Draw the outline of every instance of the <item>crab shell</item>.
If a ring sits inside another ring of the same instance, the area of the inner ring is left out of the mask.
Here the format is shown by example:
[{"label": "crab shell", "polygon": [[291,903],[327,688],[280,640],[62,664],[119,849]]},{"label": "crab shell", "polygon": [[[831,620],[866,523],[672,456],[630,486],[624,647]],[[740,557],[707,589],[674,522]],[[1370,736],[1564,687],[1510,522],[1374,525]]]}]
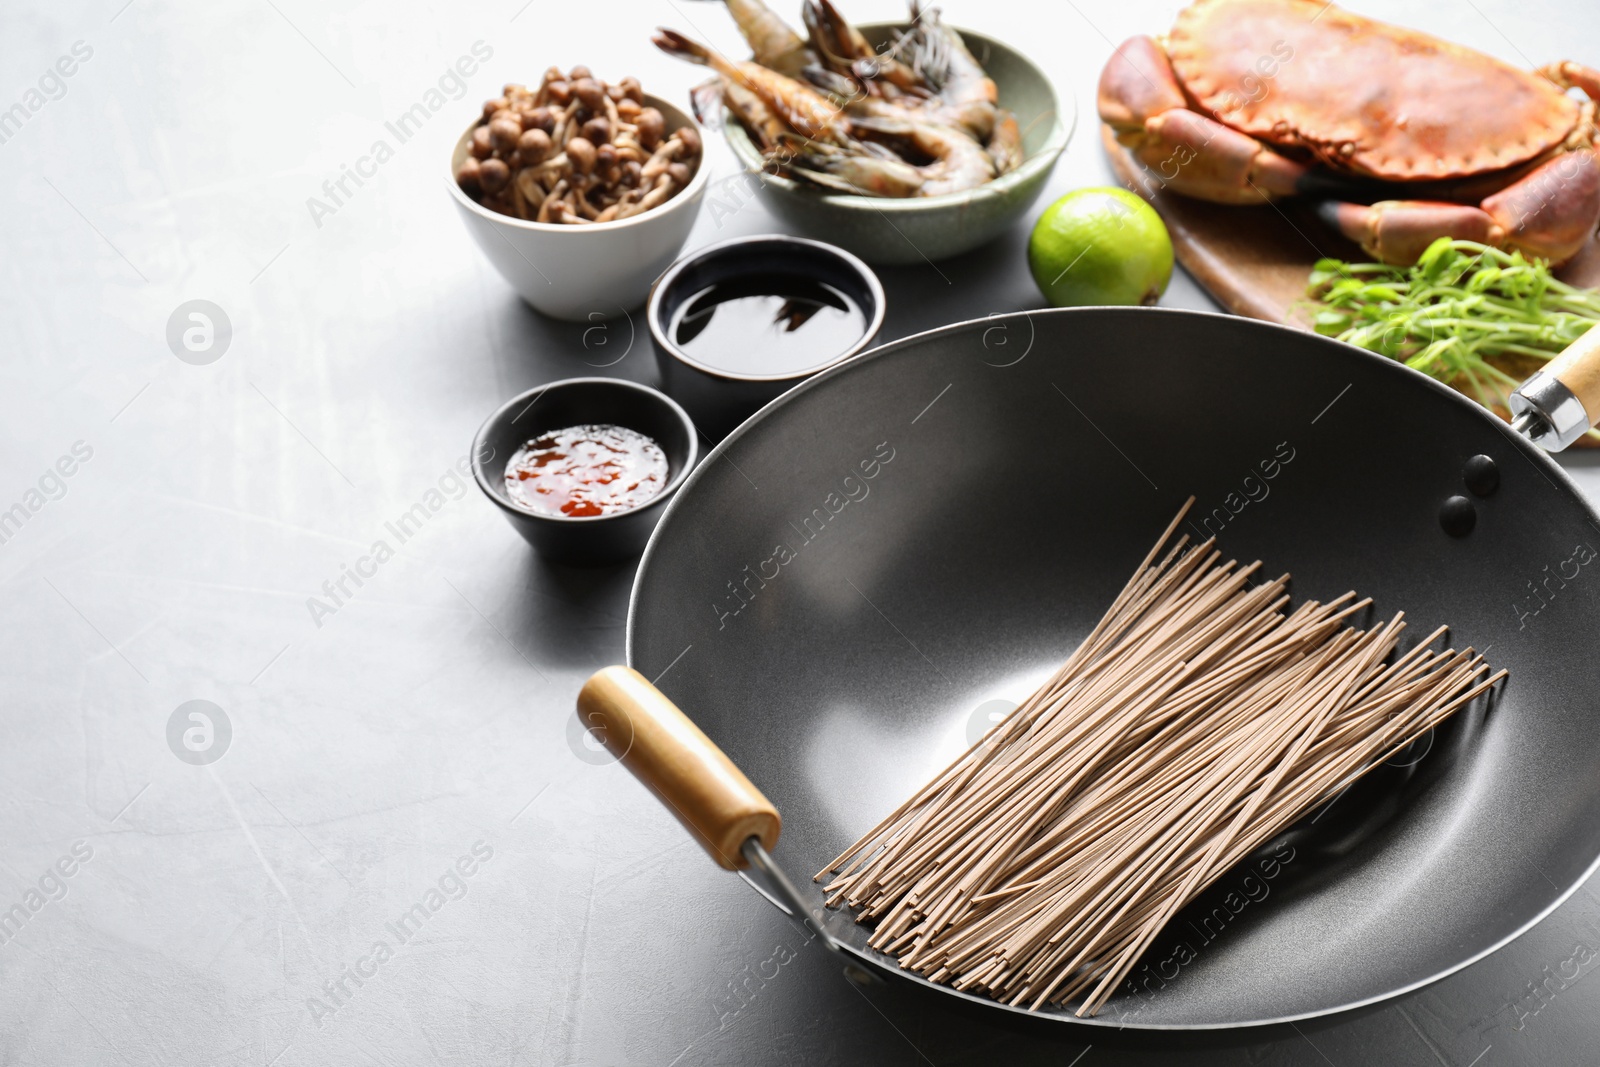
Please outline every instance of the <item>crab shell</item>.
[{"label": "crab shell", "polygon": [[1366,19],[1317,0],[1199,0],[1181,12],[1168,40],[1169,60],[1188,94],[1220,122],[1278,148],[1305,150],[1333,170],[1390,181],[1455,179],[1526,163],[1559,148],[1580,123],[1581,107],[1545,78],[1427,34]]}]

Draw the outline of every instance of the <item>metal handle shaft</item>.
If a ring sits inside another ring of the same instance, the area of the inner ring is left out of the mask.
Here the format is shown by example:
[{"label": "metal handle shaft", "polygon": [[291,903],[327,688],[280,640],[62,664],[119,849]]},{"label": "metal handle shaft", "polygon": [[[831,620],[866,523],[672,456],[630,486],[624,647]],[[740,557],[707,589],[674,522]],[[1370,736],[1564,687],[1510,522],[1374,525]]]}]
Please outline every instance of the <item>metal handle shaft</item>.
[{"label": "metal handle shaft", "polygon": [[788,876],[770,855],[757,837],[752,836],[743,843],[741,851],[751,866],[761,873],[766,884],[759,887],[788,912],[794,920],[820,937],[825,947],[835,952],[842,951],[837,941],[824,929],[820,917],[809,908]]}]

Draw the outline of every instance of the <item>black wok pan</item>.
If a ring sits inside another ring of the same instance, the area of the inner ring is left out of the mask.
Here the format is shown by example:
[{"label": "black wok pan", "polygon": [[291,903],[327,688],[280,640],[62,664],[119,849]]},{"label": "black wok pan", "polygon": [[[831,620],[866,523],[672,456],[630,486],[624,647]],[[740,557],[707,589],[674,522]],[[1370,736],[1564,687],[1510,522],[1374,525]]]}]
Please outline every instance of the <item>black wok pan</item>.
[{"label": "black wok pan", "polygon": [[[586,686],[579,710],[729,869],[778,863],[795,877],[800,903],[854,967],[1006,1014],[1017,1010],[926,983],[865,946],[867,932],[841,911],[823,912],[811,875],[971,742],[992,698],[1022,699],[1088,632],[1182,501],[1195,494],[1193,534],[1218,533],[1226,554],[1293,573],[1295,596],[1329,598],[1354,587],[1388,614],[1403,608],[1419,634],[1449,622],[1454,646],[1474,645],[1512,675],[1491,701],[1482,700],[1234,870],[1176,918],[1100,1016],[1082,1021],[1061,1010],[1030,1015],[1055,1027],[1226,1028],[1302,1019],[1375,1003],[1442,977],[1501,947],[1552,911],[1596,866],[1600,840],[1600,521],[1547,455],[1457,393],[1388,359],[1299,331],[1218,315],[1142,309],[1082,309],[993,317],[890,343],[815,378],[772,403],[719,446],[679,491],[644,554],[630,605],[627,670],[609,667]],[[644,679],[653,680],[784,814],[784,839],[763,800]],[[749,877],[777,903],[792,892],[768,873]]]}]

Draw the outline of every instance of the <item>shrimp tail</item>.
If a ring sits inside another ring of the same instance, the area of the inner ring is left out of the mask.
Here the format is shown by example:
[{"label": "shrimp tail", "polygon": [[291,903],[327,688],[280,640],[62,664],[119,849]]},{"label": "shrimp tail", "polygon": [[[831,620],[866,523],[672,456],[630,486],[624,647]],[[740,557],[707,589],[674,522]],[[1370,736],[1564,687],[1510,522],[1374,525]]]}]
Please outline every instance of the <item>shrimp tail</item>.
[{"label": "shrimp tail", "polygon": [[831,33],[821,9],[810,0],[806,0],[801,9],[802,21],[807,30],[812,51],[831,68],[836,70],[844,66],[848,61],[839,55],[836,42],[831,39]]},{"label": "shrimp tail", "polygon": [[872,55],[872,49],[860,32],[853,26],[830,0],[811,0],[817,7],[825,23],[836,41],[855,58]]},{"label": "shrimp tail", "polygon": [[710,49],[676,31],[662,27],[658,27],[656,34],[652,36],[652,42],[661,50],[671,56],[699,65],[712,66],[714,58]]},{"label": "shrimp tail", "polygon": [[999,109],[997,122],[986,150],[994,164],[997,175],[1004,174],[1019,167],[1023,160],[1023,148],[1021,131],[1015,114],[1006,109]]},{"label": "shrimp tail", "polygon": [[700,124],[708,129],[720,129],[722,124],[724,89],[724,82],[720,74],[690,89],[690,100],[693,113]]}]

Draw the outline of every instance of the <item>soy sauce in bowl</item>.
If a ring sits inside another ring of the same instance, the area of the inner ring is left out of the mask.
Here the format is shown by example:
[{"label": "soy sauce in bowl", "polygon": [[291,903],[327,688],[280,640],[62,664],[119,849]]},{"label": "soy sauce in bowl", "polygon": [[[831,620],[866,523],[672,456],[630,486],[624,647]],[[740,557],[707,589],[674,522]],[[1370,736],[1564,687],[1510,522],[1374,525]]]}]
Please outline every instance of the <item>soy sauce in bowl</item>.
[{"label": "soy sauce in bowl", "polygon": [[776,234],[736,237],[701,248],[675,263],[657,282],[647,306],[647,323],[665,391],[690,413],[701,436],[711,444],[721,440],[760,407],[810,377],[862,353],[873,343],[885,319],[885,295],[880,281],[858,257],[820,241]]},{"label": "soy sauce in bowl", "polygon": [[679,305],[669,327],[669,336],[682,351],[701,364],[726,374],[763,376],[797,374],[829,364],[858,343],[869,329],[869,315],[853,297],[838,287],[811,277],[778,273],[761,273],[724,279],[701,289]]}]

